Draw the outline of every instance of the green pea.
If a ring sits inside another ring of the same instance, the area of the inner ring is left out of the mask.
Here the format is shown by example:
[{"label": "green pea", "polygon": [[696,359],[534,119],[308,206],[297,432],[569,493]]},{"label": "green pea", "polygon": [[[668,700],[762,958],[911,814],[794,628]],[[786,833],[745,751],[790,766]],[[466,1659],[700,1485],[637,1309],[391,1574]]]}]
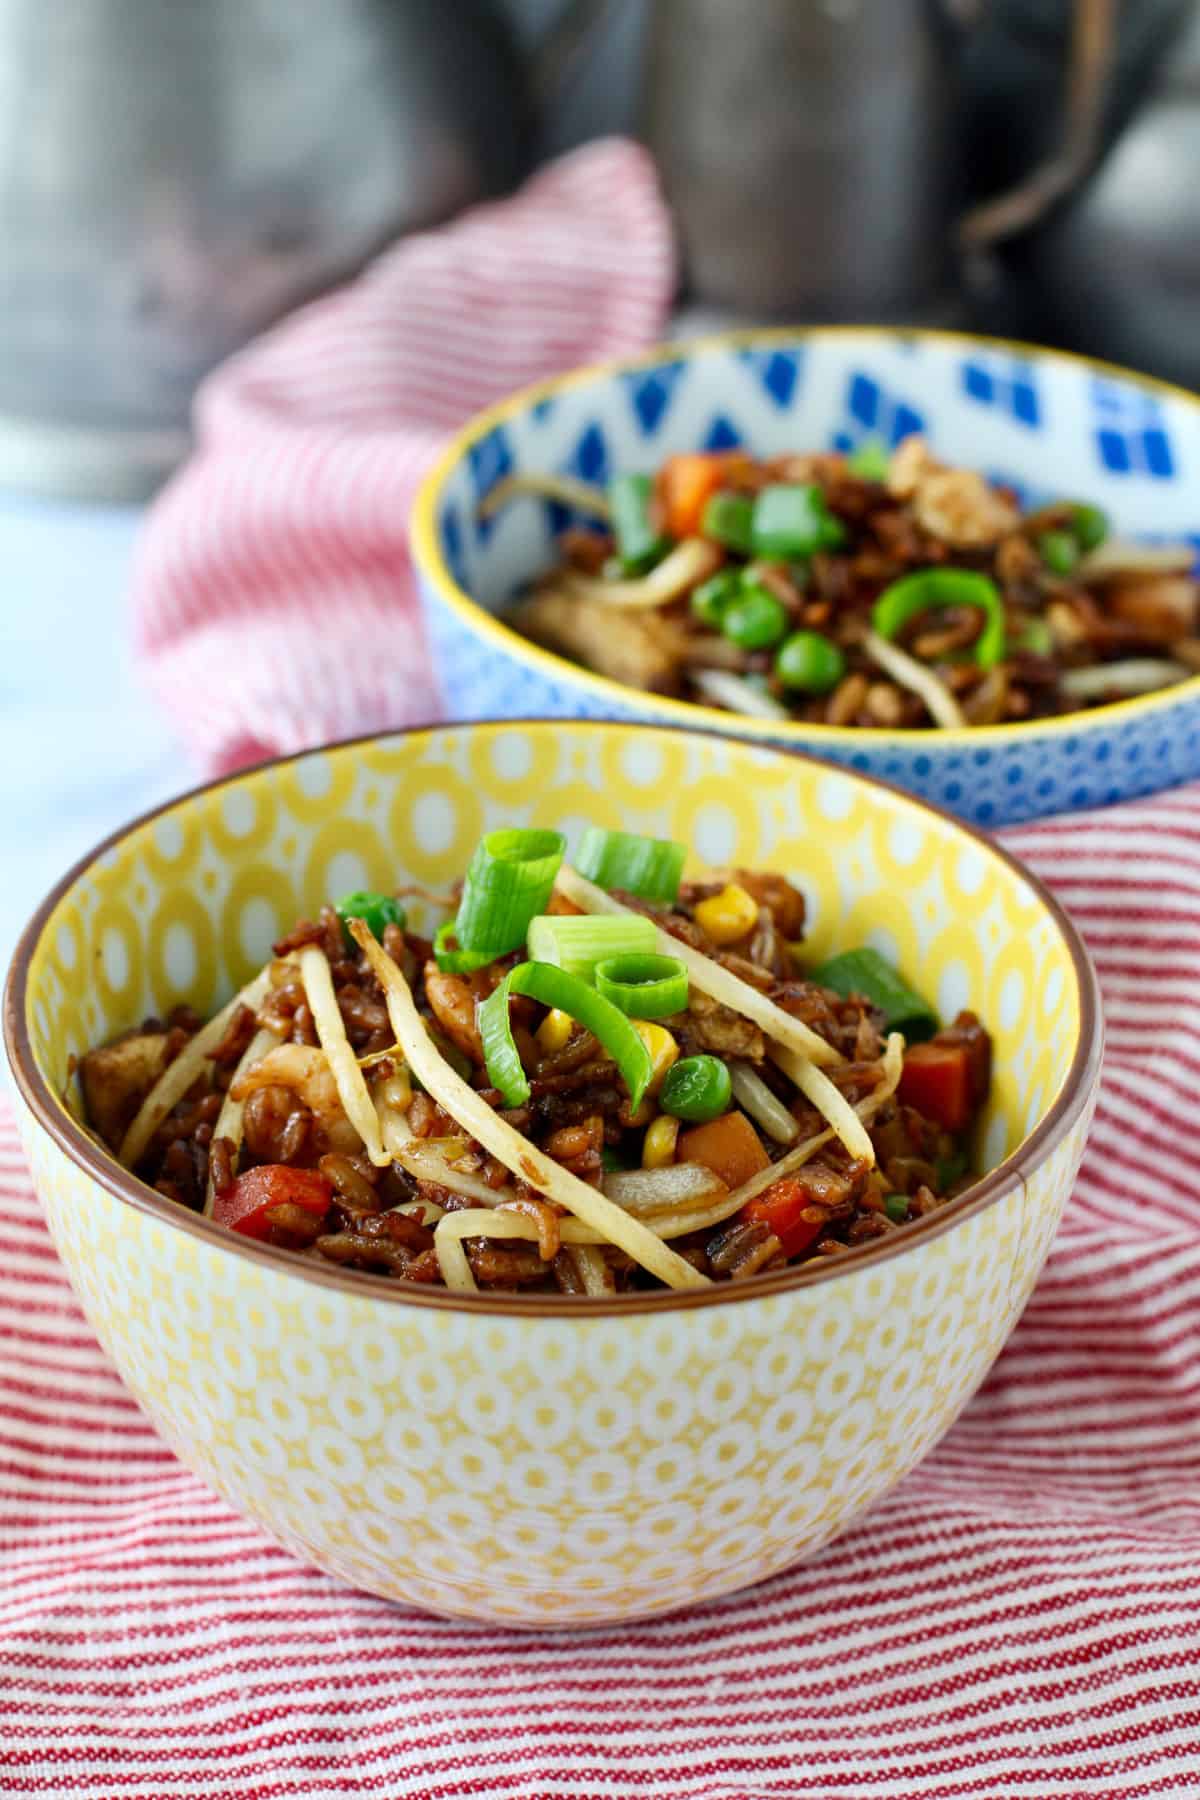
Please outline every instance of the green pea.
[{"label": "green pea", "polygon": [[662,1111],[687,1122],[700,1123],[715,1119],[729,1109],[732,1097],[732,1084],[728,1067],[718,1058],[707,1053],[681,1059],[669,1071],[659,1093],[659,1106]]},{"label": "green pea", "polygon": [[725,636],[745,650],[757,650],[770,648],[779,643],[787,631],[788,617],[786,609],[777,597],[761,586],[748,583],[726,608],[721,621],[721,628]]},{"label": "green pea", "polygon": [[1082,551],[1086,553],[1096,549],[1109,535],[1110,523],[1107,515],[1103,510],[1091,504],[1079,503],[1072,508],[1071,530]]},{"label": "green pea", "polygon": [[909,1208],[909,1198],[903,1194],[895,1193],[887,1196],[884,1201],[884,1209],[888,1217],[895,1223],[901,1223],[907,1220]]},{"label": "green pea", "polygon": [[845,657],[839,646],[822,634],[809,630],[801,630],[790,635],[779,649],[775,659],[775,674],[786,688],[818,695],[831,691],[844,676],[846,667]]},{"label": "green pea", "polygon": [[1044,532],[1038,539],[1038,550],[1044,564],[1055,576],[1066,577],[1071,573],[1079,558],[1079,544],[1077,538],[1064,529]]},{"label": "green pea", "polygon": [[740,592],[740,577],[736,571],[726,569],[720,571],[696,587],[690,596],[690,605],[693,616],[700,622],[714,629],[720,629],[727,609]]}]

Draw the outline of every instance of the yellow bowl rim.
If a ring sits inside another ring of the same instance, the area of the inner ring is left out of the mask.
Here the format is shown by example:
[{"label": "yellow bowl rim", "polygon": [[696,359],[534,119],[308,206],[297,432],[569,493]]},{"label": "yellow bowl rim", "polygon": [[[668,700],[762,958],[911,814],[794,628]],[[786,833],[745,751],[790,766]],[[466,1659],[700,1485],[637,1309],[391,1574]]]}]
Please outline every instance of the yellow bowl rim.
[{"label": "yellow bowl rim", "polygon": [[442,489],[471,446],[493,429],[547,398],[596,381],[729,347],[755,348],[853,337],[921,340],[1003,351],[1036,360],[1069,362],[1199,406],[1200,397],[1181,386],[1095,357],[1016,340],[934,328],[874,325],[833,325],[736,329],[663,343],[640,355],[589,364],[524,387],[473,416],[450,441],[420,485],[411,514],[410,545],[415,566],[441,600],[473,634],[513,660],[533,666],[547,681],[583,689],[607,704],[635,708],[640,701],[671,722],[743,737],[766,738],[798,747],[881,750],[911,743],[924,754],[970,746],[1008,742],[1017,747],[1055,735],[1096,731],[1138,715],[1170,710],[1196,693],[1200,673],[1159,691],[1043,720],[960,728],[921,727],[898,733],[887,728],[834,726],[817,722],[765,720],[631,688],[531,642],[485,609],[456,581],[441,553],[437,528]]},{"label": "yellow bowl rim", "polygon": [[109,835],[74,863],[42,901],[18,941],[4,988],[4,1043],[17,1091],[36,1121],[66,1157],[107,1191],[144,1214],[239,1257],[317,1285],[388,1302],[491,1316],[604,1317],[740,1303],[822,1284],[917,1248],[1026,1184],[1027,1177],[1046,1160],[1083,1114],[1098,1078],[1103,1049],[1103,1015],[1098,984],[1090,955],[1068,914],[1041,881],[1018,858],[948,810],[917,798],[893,783],[856,770],[833,769],[816,757],[766,746],[743,745],[746,750],[805,763],[873,790],[935,819],[1004,864],[1028,886],[1056,928],[1071,957],[1080,996],[1079,1026],[1072,1060],[1055,1101],[1043,1119],[1009,1156],[966,1192],[906,1230],[850,1248],[834,1259],[792,1266],[744,1283],[715,1283],[707,1289],[643,1292],[609,1298],[558,1295],[482,1294],[465,1297],[437,1288],[317,1263],[283,1249],[238,1236],[209,1219],[178,1206],[128,1173],[74,1121],[37,1067],[26,1017],[30,963],[43,931],[59,901],[90,868],[125,839],[160,816],[263,771],[296,763],[309,756],[389,741],[428,738],[441,734],[512,728],[550,735],[570,728],[598,734],[633,733],[670,740],[693,737],[731,743],[726,734],[623,721],[501,718],[405,728],[338,739],[255,764],[199,785],[143,813]]}]

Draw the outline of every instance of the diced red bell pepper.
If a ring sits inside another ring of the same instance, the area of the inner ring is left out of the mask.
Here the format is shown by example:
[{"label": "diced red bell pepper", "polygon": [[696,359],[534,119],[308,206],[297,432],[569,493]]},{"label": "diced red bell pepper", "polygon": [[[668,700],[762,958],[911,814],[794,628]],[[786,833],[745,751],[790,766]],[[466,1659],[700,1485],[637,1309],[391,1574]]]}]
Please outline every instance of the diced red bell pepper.
[{"label": "diced red bell pepper", "polygon": [[269,1215],[275,1207],[285,1204],[297,1205],[322,1220],[332,1202],[333,1184],[318,1171],[298,1169],[282,1164],[255,1167],[238,1177],[232,1186],[214,1200],[213,1216],[217,1222],[236,1232],[264,1241],[270,1237],[272,1225]]},{"label": "diced red bell pepper", "polygon": [[960,1131],[969,1123],[973,1105],[970,1055],[966,1045],[929,1042],[912,1046],[905,1051],[898,1092],[901,1101],[953,1134]]},{"label": "diced red bell pepper", "polygon": [[743,1207],[740,1217],[745,1221],[760,1221],[766,1223],[777,1237],[786,1256],[794,1257],[809,1246],[819,1234],[828,1216],[821,1208],[814,1206],[812,1196],[800,1179],[785,1176]]},{"label": "diced red bell pepper", "polygon": [[668,458],[659,472],[656,495],[664,529],[675,540],[698,535],[707,502],[726,482],[732,469],[747,462],[745,452],[697,452],[680,454]]}]

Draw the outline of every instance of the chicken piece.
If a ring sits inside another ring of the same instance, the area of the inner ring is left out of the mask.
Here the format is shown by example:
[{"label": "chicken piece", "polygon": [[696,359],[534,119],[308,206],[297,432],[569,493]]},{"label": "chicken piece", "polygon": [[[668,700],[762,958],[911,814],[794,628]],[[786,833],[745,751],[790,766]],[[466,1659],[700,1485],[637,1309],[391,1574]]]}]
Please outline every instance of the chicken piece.
[{"label": "chicken piece", "polygon": [[892,454],[886,484],[888,491],[897,498],[907,500],[914,496],[922,482],[928,475],[940,471],[942,466],[932,455],[923,437],[913,434],[903,439]]},{"label": "chicken piece", "polygon": [[322,1049],[294,1043],[277,1046],[240,1075],[230,1088],[230,1097],[236,1101],[244,1100],[257,1091],[272,1087],[282,1088],[293,1094],[314,1117],[327,1150],[350,1153],[362,1148],[358,1133],[348,1119],[342,1106],[335,1079]]},{"label": "chicken piece", "polygon": [[83,1057],[80,1067],[81,1081],[88,1114],[94,1128],[111,1148],[118,1149],[127,1128],[166,1067],[168,1036],[164,1031],[132,1034],[110,1045],[90,1051]]},{"label": "chicken piece", "polygon": [[603,603],[548,588],[521,603],[511,616],[515,628],[545,647],[567,655],[608,678],[645,691],[678,694],[682,677],[676,632],[666,629],[656,615],[614,610]]},{"label": "chicken piece", "polygon": [[425,964],[424,977],[426,997],[436,1020],[450,1042],[478,1067],[484,1067],[485,1058],[477,1021],[476,997],[467,981],[460,976],[441,971],[434,960]]},{"label": "chicken piece", "polygon": [[993,545],[1018,527],[1018,510],[993,489],[983,476],[972,470],[949,469],[924,477],[913,500],[913,510],[918,523],[933,536],[957,548],[977,549]]},{"label": "chicken piece", "polygon": [[1159,575],[1146,577],[1125,576],[1111,583],[1103,596],[1109,615],[1137,628],[1146,642],[1168,645],[1194,634],[1197,621],[1197,583],[1188,576]]},{"label": "chicken piece", "polygon": [[677,1041],[684,1056],[705,1052],[725,1058],[731,1057],[761,1063],[766,1055],[762,1030],[753,1022],[693,987],[687,1012],[663,1021]]},{"label": "chicken piece", "polygon": [[932,536],[957,548],[983,548],[997,543],[1020,527],[1020,512],[976,471],[944,466],[932,455],[923,439],[916,435],[904,440],[893,455],[887,485],[894,497],[910,500],[915,521]]}]

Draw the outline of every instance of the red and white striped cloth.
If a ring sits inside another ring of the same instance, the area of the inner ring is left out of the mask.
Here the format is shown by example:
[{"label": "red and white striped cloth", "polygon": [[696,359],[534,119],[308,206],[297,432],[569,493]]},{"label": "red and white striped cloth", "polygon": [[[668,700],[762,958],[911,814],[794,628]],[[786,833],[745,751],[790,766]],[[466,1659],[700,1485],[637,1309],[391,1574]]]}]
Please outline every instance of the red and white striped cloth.
[{"label": "red and white striped cloth", "polygon": [[1082,1176],[1046,1273],[991,1378],[939,1449],[862,1524],[805,1566],[736,1597],[663,1621],[607,1633],[526,1635],[448,1623],[347,1591],[271,1546],[187,1474],[155,1438],[98,1351],[55,1262],[6,1120],[0,1138],[0,1793],[183,1800],[187,1796],[512,1796],[551,1800],[663,1796],[673,1800],[1018,1800],[1200,1795],[1200,1159],[1193,1105],[1200,1064],[1200,788],[1006,834],[1076,915],[1097,958],[1110,1026],[1104,1092]]},{"label": "red and white striped cloth", "polygon": [[407,522],[415,490],[439,447],[471,414],[526,384],[585,362],[635,352],[660,337],[676,283],[672,229],[646,152],[624,140],[603,140],[572,153],[534,177],[514,199],[476,208],[451,226],[403,240],[350,286],[307,307],[221,367],[200,389],[195,411],[197,450],[153,507],[141,545],[133,591],[135,654],[176,727],[204,767],[214,773],[340,736],[431,720],[439,713],[407,551]]}]

